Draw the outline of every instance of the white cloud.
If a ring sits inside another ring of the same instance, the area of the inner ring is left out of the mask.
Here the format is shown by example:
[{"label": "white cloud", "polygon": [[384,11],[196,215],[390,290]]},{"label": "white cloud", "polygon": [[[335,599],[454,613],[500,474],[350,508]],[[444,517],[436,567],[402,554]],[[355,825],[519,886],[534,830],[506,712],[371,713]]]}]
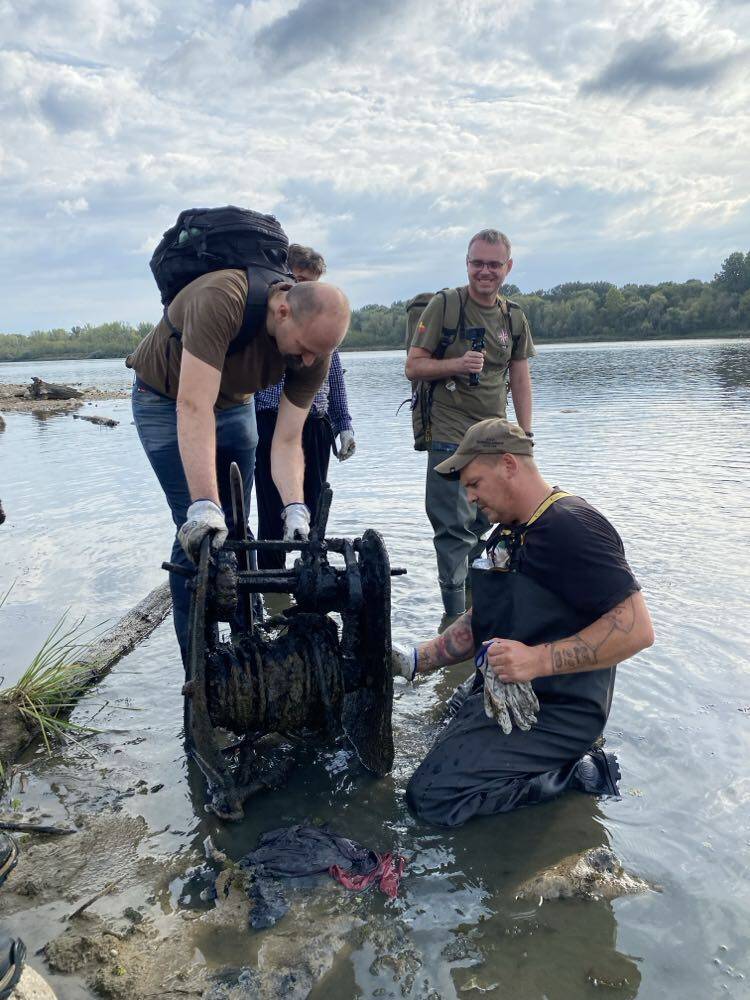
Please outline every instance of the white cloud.
[{"label": "white cloud", "polygon": [[[294,238],[319,247],[355,302],[389,300],[460,279],[466,235],[489,224],[503,227],[515,242],[515,281],[531,288],[587,277],[620,281],[688,277],[698,258],[708,277],[747,228],[749,155],[746,142],[750,85],[743,60],[750,19],[746,4],[706,6],[697,0],[617,0],[599,15],[583,0],[560,4],[466,0],[408,0],[398,6],[379,0],[345,17],[340,0],[259,0],[255,3],[150,0],[0,0],[4,39],[0,44],[0,201],[12,249],[0,261],[14,294],[5,299],[4,329],[19,330],[91,320],[149,318],[159,307],[147,264],[151,247],[183,207],[234,202],[276,213]],[[34,290],[43,276],[51,295],[41,302]],[[29,221],[46,217],[43,239]],[[639,71],[650,85],[632,85]],[[643,53],[655,63],[643,69]]]},{"label": "white cloud", "polygon": [[59,209],[68,216],[72,216],[89,210],[89,204],[85,197],[79,196],[78,198],[72,199],[66,199],[60,200],[57,204]]}]

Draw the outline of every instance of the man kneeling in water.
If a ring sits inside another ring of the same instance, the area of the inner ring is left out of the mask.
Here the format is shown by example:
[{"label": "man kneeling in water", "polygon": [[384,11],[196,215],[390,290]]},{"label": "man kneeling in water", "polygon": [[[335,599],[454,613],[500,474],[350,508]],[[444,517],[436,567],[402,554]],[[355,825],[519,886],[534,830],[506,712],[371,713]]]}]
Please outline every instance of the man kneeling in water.
[{"label": "man kneeling in water", "polygon": [[394,671],[409,679],[474,656],[478,670],[467,696],[407,785],[407,801],[412,810],[426,822],[455,827],[475,816],[496,814],[552,798],[571,788],[596,794],[616,794],[619,775],[614,755],[590,748],[602,734],[611,706],[616,664],[654,643],[651,620],[637,582],[625,558],[622,542],[614,527],[586,501],[547,484],[533,460],[533,443],[519,426],[502,419],[488,419],[471,426],[455,453],[435,468],[439,474],[459,477],[468,495],[497,527],[487,542],[487,558],[476,561],[471,570],[473,606],[438,637],[408,649],[394,649]]}]

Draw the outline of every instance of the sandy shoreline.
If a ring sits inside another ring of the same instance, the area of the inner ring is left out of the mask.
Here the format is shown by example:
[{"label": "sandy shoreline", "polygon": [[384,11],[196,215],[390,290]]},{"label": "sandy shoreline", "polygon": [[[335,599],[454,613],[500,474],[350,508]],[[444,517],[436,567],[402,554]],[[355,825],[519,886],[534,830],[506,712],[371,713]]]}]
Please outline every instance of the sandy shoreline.
[{"label": "sandy shoreline", "polygon": [[40,412],[51,413],[78,410],[84,403],[124,398],[130,395],[129,390],[107,389],[100,389],[83,385],[79,383],[66,383],[82,393],[80,397],[67,400],[37,399],[30,396],[28,384],[0,383],[0,412]]}]

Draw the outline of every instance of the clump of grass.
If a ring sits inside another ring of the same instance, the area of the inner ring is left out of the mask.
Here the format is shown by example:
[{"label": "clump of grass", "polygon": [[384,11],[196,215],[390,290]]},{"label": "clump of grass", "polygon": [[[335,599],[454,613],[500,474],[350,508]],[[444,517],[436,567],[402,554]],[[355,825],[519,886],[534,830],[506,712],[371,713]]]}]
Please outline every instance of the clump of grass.
[{"label": "clump of grass", "polygon": [[[0,699],[14,706],[24,718],[37,727],[48,753],[54,740],[67,736],[77,743],[73,734],[97,732],[94,728],[71,722],[67,716],[75,706],[77,697],[87,685],[91,669],[90,665],[81,661],[81,655],[88,645],[80,640],[92,632],[93,628],[84,628],[84,618],[70,622],[67,611],[56,624],[17,683],[0,692]],[[11,590],[0,601],[1,607]]]}]

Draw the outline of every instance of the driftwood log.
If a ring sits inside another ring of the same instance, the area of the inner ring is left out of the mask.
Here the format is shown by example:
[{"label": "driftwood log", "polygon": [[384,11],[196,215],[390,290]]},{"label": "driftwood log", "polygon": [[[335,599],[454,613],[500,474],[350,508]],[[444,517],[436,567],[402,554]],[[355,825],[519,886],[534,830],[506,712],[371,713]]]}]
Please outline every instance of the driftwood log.
[{"label": "driftwood log", "polygon": [[45,382],[37,377],[32,377],[32,382],[28,389],[29,395],[35,399],[48,399],[65,400],[83,397],[83,393],[73,387],[59,384]]},{"label": "driftwood log", "polygon": [[73,414],[73,418],[90,422],[99,425],[109,427],[114,427],[118,425],[119,421],[109,418],[98,416],[92,416],[77,414]]},{"label": "driftwood log", "polygon": [[[82,673],[75,690],[70,692],[69,702],[74,702],[88,689],[106,676],[117,662],[151,634],[167,615],[171,607],[170,585],[166,582],[151,592],[109,631],[85,649],[79,661],[88,669]],[[39,728],[13,704],[12,700],[0,696],[0,764],[4,772],[33,741],[40,733]]]}]

